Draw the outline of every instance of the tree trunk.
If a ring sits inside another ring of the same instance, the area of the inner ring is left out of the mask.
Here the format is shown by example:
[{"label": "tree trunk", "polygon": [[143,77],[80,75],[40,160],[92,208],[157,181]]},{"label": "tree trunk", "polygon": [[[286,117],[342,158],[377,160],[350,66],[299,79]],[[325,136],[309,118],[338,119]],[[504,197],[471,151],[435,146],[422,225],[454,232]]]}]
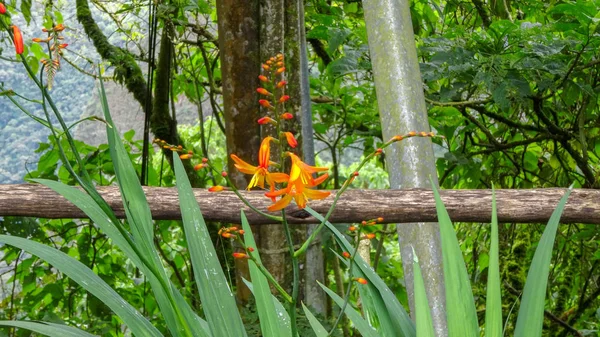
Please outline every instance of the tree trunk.
[{"label": "tree trunk", "polygon": [[[410,15],[409,1],[405,0],[396,1],[388,0],[365,0],[363,3],[371,56],[373,67],[383,136],[386,141],[395,135],[414,130],[421,131],[429,131],[429,126]],[[438,223],[417,223],[409,225],[400,223],[397,227],[405,278],[411,311],[414,314],[414,292],[412,262],[412,248],[419,257],[431,309],[436,336],[446,336],[445,301],[441,247]],[[410,139],[396,143],[387,149],[386,156],[391,188],[429,187],[431,178],[437,183],[436,167],[430,138]]]},{"label": "tree trunk", "polygon": [[[259,46],[260,26],[259,3],[254,1],[241,2],[234,0],[222,0],[217,2],[218,29],[221,66],[226,142],[228,154],[234,153],[245,160],[249,161],[257,156],[261,140],[259,126],[256,122],[259,117],[259,107],[256,94],[253,88],[258,86],[258,79],[261,54]],[[241,304],[247,302],[251,295],[249,290],[242,282],[241,277],[249,278],[247,262],[236,259],[235,262],[237,293],[237,297]],[[228,163],[229,176],[237,188],[243,189],[248,185],[249,177],[236,170],[233,163],[229,158]]]}]

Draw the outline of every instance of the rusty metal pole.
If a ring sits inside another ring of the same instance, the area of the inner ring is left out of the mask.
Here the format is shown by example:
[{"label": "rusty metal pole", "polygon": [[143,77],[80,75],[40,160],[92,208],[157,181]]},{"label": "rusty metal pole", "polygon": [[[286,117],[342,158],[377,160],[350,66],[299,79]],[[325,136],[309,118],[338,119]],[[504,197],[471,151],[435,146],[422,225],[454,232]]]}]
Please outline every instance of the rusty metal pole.
[{"label": "rusty metal pole", "polygon": [[[429,131],[429,126],[410,13],[409,0],[364,0],[363,5],[371,57],[375,80],[383,136],[385,140],[408,131]],[[411,313],[414,313],[414,292],[412,262],[412,248],[414,248],[420,262],[433,319],[436,336],[446,336],[445,296],[439,227],[437,223],[417,223],[415,224],[398,224],[397,229]],[[386,161],[392,188],[430,187],[430,177],[437,183],[435,160],[431,140],[427,138],[413,138],[396,143],[386,150]]]}]

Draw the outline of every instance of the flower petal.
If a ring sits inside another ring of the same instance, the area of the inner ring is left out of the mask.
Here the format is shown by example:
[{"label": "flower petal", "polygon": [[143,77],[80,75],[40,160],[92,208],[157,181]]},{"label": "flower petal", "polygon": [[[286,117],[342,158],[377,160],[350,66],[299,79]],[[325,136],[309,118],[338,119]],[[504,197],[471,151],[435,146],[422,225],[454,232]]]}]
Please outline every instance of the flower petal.
[{"label": "flower petal", "polygon": [[289,194],[287,194],[274,204],[268,207],[267,209],[272,212],[280,210],[288,206],[292,199],[292,196]]},{"label": "flower petal", "polygon": [[234,154],[229,155],[235,163],[235,167],[241,172],[247,174],[253,174],[257,171],[258,167],[249,164],[238,157]]}]

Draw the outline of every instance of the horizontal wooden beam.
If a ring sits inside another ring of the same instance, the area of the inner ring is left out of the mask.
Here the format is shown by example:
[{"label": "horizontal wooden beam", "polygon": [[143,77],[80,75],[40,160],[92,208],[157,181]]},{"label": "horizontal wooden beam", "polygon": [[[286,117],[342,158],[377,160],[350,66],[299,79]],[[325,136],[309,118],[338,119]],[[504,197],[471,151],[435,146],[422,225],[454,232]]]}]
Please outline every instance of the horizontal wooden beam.
[{"label": "horizontal wooden beam", "polygon": [[[437,220],[432,190],[420,189],[404,189],[402,190],[348,190],[342,195],[335,210],[330,219],[331,223],[351,223],[383,216],[386,223],[432,222]],[[63,198],[45,186],[34,184],[0,185],[0,216],[25,216],[51,218],[86,218],[83,213]],[[543,189],[497,190],[498,217],[501,222],[534,223],[547,221],[566,189],[562,188]],[[233,223],[239,222],[240,209],[244,209],[251,224],[263,224],[271,222],[264,217],[253,212],[240,201],[233,192],[228,191],[212,193],[204,189],[195,189],[194,193],[206,220]],[[468,222],[490,222],[491,214],[491,190],[441,190],[441,196],[453,221]],[[600,224],[600,190],[582,189],[573,189],[561,219],[562,223],[583,223]],[[176,188],[145,187],[145,191],[154,219],[181,219]],[[97,187],[100,193],[120,218],[125,216],[118,187],[110,187]],[[307,212],[292,205],[287,208],[288,222],[296,224],[317,222]],[[241,192],[252,204],[263,211],[272,203],[261,191]],[[333,200],[333,195],[323,200],[310,202],[310,207],[325,215]]]}]

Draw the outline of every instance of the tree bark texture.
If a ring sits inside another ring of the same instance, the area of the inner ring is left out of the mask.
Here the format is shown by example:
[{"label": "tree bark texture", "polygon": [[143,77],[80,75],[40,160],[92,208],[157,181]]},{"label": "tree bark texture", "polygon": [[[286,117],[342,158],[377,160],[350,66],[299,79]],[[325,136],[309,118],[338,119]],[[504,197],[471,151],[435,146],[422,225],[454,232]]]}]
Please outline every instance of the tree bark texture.
[{"label": "tree bark texture", "polygon": [[[410,2],[406,0],[364,0],[363,5],[371,58],[374,74],[383,137],[386,140],[398,134],[403,134],[412,130],[430,131],[410,14]],[[398,238],[403,261],[413,261],[413,250],[419,259],[437,337],[446,336],[445,296],[439,224],[423,222],[408,224],[404,222],[397,226]],[[431,139],[420,138],[395,143],[386,149],[386,163],[392,188],[405,188],[428,187],[432,178],[437,185],[436,168]],[[412,263],[404,263],[403,267],[410,308],[414,319],[414,292]]]},{"label": "tree bark texture", "polygon": [[[260,7],[258,2],[254,1],[241,2],[233,0],[217,1],[218,30],[222,80],[223,111],[225,122],[226,145],[228,153],[234,153],[246,161],[253,162],[257,156],[261,140],[259,125],[255,122],[260,118],[258,98],[254,88],[258,87],[258,78],[261,60],[260,49]],[[242,277],[249,278],[247,262],[235,259],[237,292],[236,296],[241,303],[246,303],[252,294],[242,281]],[[243,174],[236,170],[233,162],[228,158],[228,170],[230,179],[238,188],[243,189],[247,186],[250,177]],[[260,234],[257,230],[257,246],[262,247],[259,238]]]},{"label": "tree bark texture", "polygon": [[[432,190],[423,189],[404,189],[402,190],[348,190],[341,197],[330,219],[331,223],[354,223],[371,218],[384,217],[383,223],[408,223],[417,221],[428,222],[437,220]],[[49,188],[38,184],[9,184],[0,186],[0,216],[24,216],[50,218],[86,218],[85,214]],[[561,188],[547,188],[549,189],[496,190],[499,222],[507,223],[535,223],[546,222],[566,190]],[[227,223],[239,223],[240,209],[245,211],[250,223],[256,225],[267,224],[271,221],[255,213],[242,203],[233,192],[226,191],[218,193],[209,192],[205,189],[193,189],[206,221],[219,221]],[[491,218],[491,190],[442,190],[440,193],[452,220],[458,222],[489,222]],[[600,189],[573,189],[561,219],[561,223],[581,223],[600,224]],[[154,219],[181,219],[176,188],[152,187],[143,187]],[[119,218],[125,217],[119,189],[115,186],[97,188]],[[317,222],[306,211],[298,209],[296,205],[291,205],[285,210],[291,224],[304,224]],[[260,191],[241,191],[251,204],[264,211],[272,202]],[[309,206],[324,215],[333,201],[333,195],[323,200],[310,202]],[[408,230],[410,225],[400,225],[401,230]]]}]

